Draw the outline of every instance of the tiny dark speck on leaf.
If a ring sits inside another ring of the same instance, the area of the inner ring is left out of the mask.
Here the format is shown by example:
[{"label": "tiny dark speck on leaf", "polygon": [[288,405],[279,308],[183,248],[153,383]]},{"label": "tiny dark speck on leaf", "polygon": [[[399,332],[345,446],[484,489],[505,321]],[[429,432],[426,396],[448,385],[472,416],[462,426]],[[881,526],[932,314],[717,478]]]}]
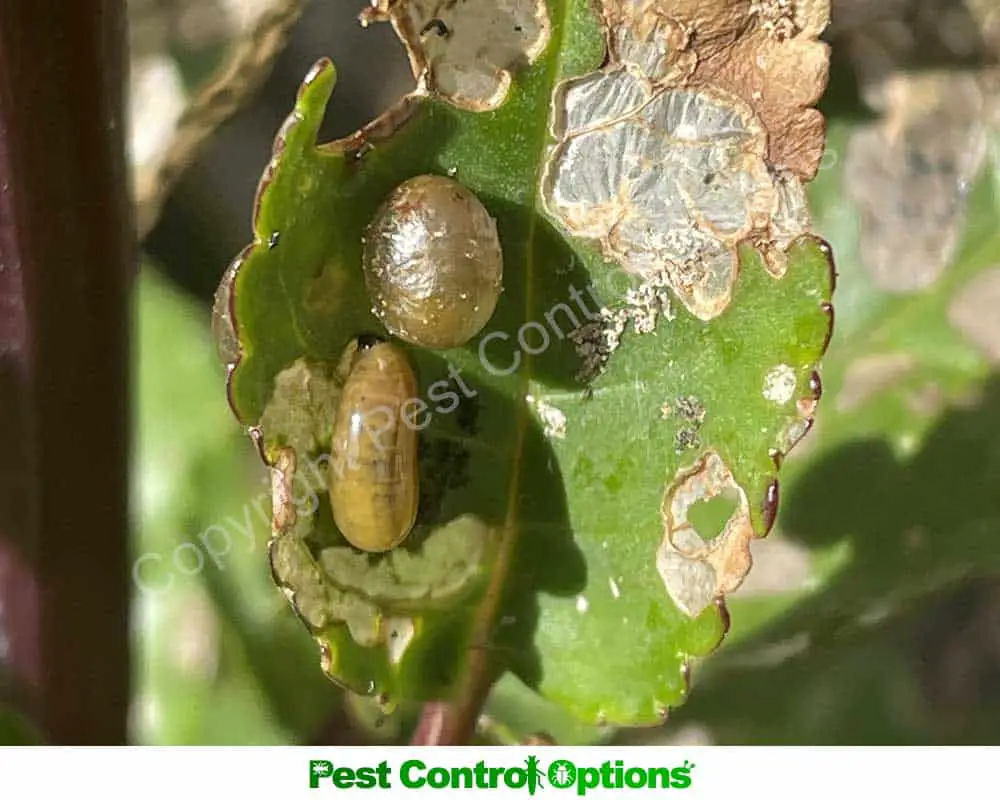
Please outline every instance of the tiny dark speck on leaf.
[{"label": "tiny dark speck on leaf", "polygon": [[273,249],[277,247],[279,243],[280,239],[280,232],[272,232],[268,240],[268,248]]},{"label": "tiny dark speck on leaf", "polygon": [[698,449],[701,445],[701,441],[696,429],[690,428],[682,428],[675,434],[674,441],[675,453],[681,454],[690,449]]}]

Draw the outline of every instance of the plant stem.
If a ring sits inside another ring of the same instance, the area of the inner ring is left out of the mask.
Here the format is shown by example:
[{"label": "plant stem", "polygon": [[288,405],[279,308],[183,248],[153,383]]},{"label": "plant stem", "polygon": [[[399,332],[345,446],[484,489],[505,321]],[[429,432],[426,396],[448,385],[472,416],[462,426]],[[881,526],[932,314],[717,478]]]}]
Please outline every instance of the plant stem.
[{"label": "plant stem", "polygon": [[0,448],[0,642],[0,669],[49,742],[60,744],[115,744],[125,742],[128,694],[127,353],[129,287],[136,267],[125,153],[126,16],[123,0],[33,0],[0,3]]}]

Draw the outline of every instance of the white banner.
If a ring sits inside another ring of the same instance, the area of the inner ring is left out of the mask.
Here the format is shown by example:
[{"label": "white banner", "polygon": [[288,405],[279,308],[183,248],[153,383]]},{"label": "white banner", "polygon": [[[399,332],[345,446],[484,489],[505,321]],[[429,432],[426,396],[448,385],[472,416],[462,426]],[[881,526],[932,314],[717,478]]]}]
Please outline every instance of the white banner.
[{"label": "white banner", "polygon": [[353,797],[466,797],[476,795],[509,798],[644,798],[665,793],[674,798],[761,798],[765,800],[842,800],[846,797],[940,798],[942,791],[990,796],[1000,748],[631,747],[323,748],[87,748],[0,748],[0,797],[21,800],[91,796],[103,800],[219,800],[225,798],[284,800]]}]

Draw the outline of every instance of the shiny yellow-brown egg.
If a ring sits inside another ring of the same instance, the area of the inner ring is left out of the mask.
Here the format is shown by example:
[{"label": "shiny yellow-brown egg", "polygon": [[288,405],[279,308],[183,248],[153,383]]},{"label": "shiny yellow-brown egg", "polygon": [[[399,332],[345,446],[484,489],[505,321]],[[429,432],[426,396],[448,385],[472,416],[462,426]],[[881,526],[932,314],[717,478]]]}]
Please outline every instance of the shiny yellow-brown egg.
[{"label": "shiny yellow-brown egg", "polygon": [[412,344],[435,350],[461,346],[482,330],[493,314],[502,288],[503,258],[495,221],[474,193],[456,181],[443,176],[421,175],[402,183],[386,198],[366,230],[363,257],[364,276],[373,312],[392,334]]}]

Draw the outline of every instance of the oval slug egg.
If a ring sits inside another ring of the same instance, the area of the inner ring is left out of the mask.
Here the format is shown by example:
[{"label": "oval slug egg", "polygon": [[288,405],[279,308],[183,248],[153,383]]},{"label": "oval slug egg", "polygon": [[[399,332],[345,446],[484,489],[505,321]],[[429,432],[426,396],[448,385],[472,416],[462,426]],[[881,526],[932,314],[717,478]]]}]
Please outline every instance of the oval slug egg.
[{"label": "oval slug egg", "polygon": [[440,349],[461,346],[481,330],[492,316],[501,290],[503,259],[495,222],[475,195],[460,183],[442,176],[424,175],[409,180],[395,188],[376,213],[366,232],[363,259],[365,281],[375,314],[393,335],[418,346]]},{"label": "oval slug egg", "polygon": [[334,520],[339,530],[353,546],[368,552],[384,552],[396,547],[409,535],[416,518],[418,503],[417,431],[403,416],[406,402],[417,397],[417,383],[414,373],[402,351],[385,341],[372,344],[351,344],[355,351],[345,359],[350,365],[333,426],[330,478],[330,499]]}]

